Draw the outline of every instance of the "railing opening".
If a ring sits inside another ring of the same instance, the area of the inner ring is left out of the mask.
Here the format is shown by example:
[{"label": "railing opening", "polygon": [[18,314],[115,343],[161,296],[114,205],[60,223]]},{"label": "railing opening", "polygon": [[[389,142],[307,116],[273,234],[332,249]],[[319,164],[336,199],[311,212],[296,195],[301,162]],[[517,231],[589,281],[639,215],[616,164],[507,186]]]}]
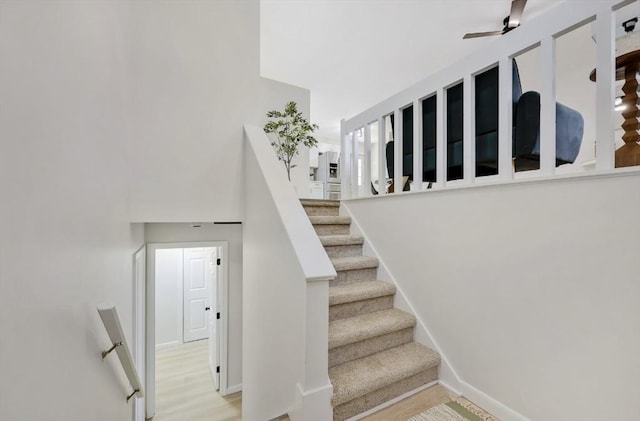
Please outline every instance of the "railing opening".
[{"label": "railing opening", "polygon": [[[640,30],[625,32],[622,23],[640,15],[640,2],[628,0],[605,0],[598,2],[566,2],[524,24],[469,56],[342,123],[343,174],[349,187],[343,194],[345,198],[444,188],[451,186],[513,181],[520,179],[613,170],[628,165],[638,147],[637,81],[640,64]],[[625,66],[619,62],[634,41],[638,64]]]}]

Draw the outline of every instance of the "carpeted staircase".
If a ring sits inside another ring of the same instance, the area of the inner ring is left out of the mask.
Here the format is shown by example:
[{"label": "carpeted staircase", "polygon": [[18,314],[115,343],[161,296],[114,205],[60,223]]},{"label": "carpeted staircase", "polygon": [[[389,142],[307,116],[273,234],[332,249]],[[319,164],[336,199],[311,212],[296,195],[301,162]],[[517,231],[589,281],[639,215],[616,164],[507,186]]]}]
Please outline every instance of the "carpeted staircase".
[{"label": "carpeted staircase", "polygon": [[394,285],[377,280],[378,258],[362,256],[363,237],[350,236],[350,217],[339,216],[339,201],[301,200],[303,205],[337,272],[337,278],[331,282],[329,296],[329,376],[334,389],[332,401],[334,420],[341,421],[366,411],[396,397],[437,379],[440,356],[434,351],[413,341],[413,332],[416,321],[414,316],[403,311],[393,308]]}]

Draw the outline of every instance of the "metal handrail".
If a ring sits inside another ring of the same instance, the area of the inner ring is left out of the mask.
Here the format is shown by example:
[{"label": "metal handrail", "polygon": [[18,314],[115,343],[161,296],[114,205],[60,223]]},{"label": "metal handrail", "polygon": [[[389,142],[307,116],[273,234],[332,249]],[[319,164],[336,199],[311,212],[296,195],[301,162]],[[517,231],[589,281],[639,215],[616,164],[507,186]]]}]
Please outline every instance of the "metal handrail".
[{"label": "metal handrail", "polygon": [[144,393],[142,385],[130,351],[125,338],[115,306],[104,308],[98,308],[97,310],[100,316],[110,338],[112,345],[110,349],[101,352],[103,359],[113,351],[115,350],[127,377],[133,389],[132,393],[126,397],[127,403],[134,395],[140,398],[144,397]]}]

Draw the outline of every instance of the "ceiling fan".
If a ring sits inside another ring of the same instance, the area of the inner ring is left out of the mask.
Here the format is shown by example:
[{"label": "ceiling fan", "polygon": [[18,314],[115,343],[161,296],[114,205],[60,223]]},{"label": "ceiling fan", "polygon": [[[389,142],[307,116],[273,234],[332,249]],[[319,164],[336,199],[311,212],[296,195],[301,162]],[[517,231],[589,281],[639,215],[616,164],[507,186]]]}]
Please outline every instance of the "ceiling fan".
[{"label": "ceiling fan", "polygon": [[510,15],[503,19],[504,29],[497,31],[484,32],[468,33],[464,35],[463,39],[475,38],[493,36],[502,35],[518,27],[520,24],[521,19],[527,0],[512,0],[511,7]]}]

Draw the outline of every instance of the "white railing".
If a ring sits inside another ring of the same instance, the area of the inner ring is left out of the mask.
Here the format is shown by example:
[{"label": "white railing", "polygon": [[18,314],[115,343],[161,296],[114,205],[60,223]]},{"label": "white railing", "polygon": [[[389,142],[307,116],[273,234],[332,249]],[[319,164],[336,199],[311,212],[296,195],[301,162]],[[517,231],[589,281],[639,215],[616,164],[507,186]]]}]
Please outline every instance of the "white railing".
[{"label": "white railing", "polygon": [[[553,9],[531,20],[517,30],[510,32],[469,56],[355,116],[341,122],[341,139],[342,155],[341,166],[343,199],[372,196],[371,125],[377,123],[378,137],[377,148],[377,177],[379,194],[384,195],[387,178],[385,153],[386,117],[394,114],[394,174],[388,174],[396,193],[402,191],[403,160],[402,143],[402,111],[413,105],[413,180],[411,190],[423,190],[427,184],[423,183],[422,100],[436,94],[436,181],[432,186],[437,189],[453,185],[468,185],[491,182],[508,182],[515,179],[512,157],[512,59],[540,46],[540,168],[534,175],[540,177],[551,177],[555,175],[556,101],[556,39],[585,24],[593,23],[597,51],[595,66],[597,73],[595,115],[595,130],[596,169],[606,171],[613,170],[615,149],[613,116],[615,89],[615,17],[617,11],[635,0],[603,0],[599,1],[565,1]],[[475,76],[495,66],[499,67],[499,94],[497,175],[475,177],[475,129],[474,90]],[[448,88],[463,82],[463,178],[454,182],[447,182],[446,93]]]},{"label": "white railing", "polygon": [[102,352],[103,359],[114,350],[117,354],[126,375],[134,391],[127,397],[127,403],[134,395],[139,398],[144,397],[143,387],[141,382],[130,351],[126,341],[124,333],[121,326],[117,311],[115,306],[98,308],[98,312],[113,345],[109,349]]}]

